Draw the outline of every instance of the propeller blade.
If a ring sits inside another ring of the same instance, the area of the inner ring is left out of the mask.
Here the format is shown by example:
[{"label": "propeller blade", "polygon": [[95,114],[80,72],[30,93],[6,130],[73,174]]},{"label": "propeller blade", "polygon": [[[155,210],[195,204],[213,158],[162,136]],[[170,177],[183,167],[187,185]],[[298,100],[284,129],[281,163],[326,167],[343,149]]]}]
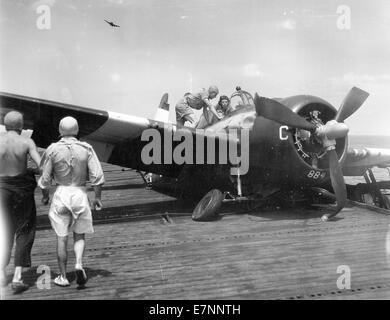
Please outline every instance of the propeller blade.
[{"label": "propeller blade", "polygon": [[263,116],[264,118],[292,127],[314,132],[316,129],[315,125],[307,121],[303,118],[292,111],[284,105],[272,99],[261,97],[256,93],[254,99],[257,115]]},{"label": "propeller blade", "polygon": [[337,154],[334,148],[333,150],[328,151],[329,159],[330,174],[331,182],[336,198],[337,204],[336,211],[333,213],[323,215],[322,220],[326,221],[333,217],[343,209],[347,202],[347,194],[346,187],[341,167],[339,163]]},{"label": "propeller blade", "polygon": [[368,97],[369,95],[370,94],[365,91],[356,87],[353,87],[344,99],[336,115],[335,120],[338,122],[342,122],[349,117],[358,110]]}]

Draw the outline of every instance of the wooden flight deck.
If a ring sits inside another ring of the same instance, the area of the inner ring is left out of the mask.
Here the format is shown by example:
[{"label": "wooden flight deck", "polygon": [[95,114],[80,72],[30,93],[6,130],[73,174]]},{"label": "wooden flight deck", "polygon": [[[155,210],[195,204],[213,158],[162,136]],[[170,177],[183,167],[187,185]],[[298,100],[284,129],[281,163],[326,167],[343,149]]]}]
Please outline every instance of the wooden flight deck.
[{"label": "wooden flight deck", "polygon": [[[106,183],[103,190],[104,210],[94,213],[95,223],[95,233],[88,236],[84,262],[89,279],[86,289],[78,290],[73,272],[74,256],[70,239],[68,269],[71,286],[66,288],[58,287],[51,281],[51,289],[39,289],[36,283],[41,275],[36,268],[42,264],[50,267],[52,281],[58,273],[55,234],[51,228],[47,217],[48,207],[40,204],[40,191],[36,190],[36,201],[38,209],[38,228],[32,254],[33,267],[24,273],[25,281],[31,285],[29,290],[19,295],[13,295],[9,286],[1,291],[1,299],[353,299],[390,298],[390,215],[369,210],[359,206],[352,206],[344,209],[335,221],[324,223],[319,220],[325,209],[302,210],[298,209],[269,212],[243,213],[234,205],[224,205],[221,219],[211,222],[195,222],[191,220],[192,205],[155,191],[145,189],[143,181],[137,172],[105,164]],[[339,289],[336,280],[346,272],[341,266],[348,266],[351,273],[351,289]],[[12,262],[7,269],[11,281]]]}]

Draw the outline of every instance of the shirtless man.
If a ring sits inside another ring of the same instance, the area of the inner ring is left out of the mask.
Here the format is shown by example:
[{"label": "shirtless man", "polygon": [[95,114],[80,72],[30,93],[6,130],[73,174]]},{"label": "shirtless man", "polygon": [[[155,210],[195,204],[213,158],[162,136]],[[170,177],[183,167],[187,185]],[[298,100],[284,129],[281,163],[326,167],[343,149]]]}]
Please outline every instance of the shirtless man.
[{"label": "shirtless man", "polygon": [[22,281],[22,267],[31,267],[31,249],[34,241],[36,220],[36,210],[34,198],[34,190],[36,186],[35,176],[33,170],[27,170],[28,154],[39,167],[40,157],[35,144],[32,139],[21,135],[23,127],[23,116],[18,112],[12,111],[7,113],[4,119],[4,124],[6,128],[6,132],[0,134],[0,196],[1,220],[5,225],[0,226],[6,232],[1,234],[1,241],[6,244],[0,257],[0,287],[7,286],[7,281],[5,269],[9,263],[15,235],[15,255],[14,260],[15,270],[12,282],[12,288],[15,294],[25,291],[29,286]]}]

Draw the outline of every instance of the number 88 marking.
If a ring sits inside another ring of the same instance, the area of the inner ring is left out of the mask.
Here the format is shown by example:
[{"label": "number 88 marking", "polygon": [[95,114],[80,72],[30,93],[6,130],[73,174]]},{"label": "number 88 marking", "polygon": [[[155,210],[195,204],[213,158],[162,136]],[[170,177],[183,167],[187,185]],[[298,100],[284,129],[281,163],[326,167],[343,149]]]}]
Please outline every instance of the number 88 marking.
[{"label": "number 88 marking", "polygon": [[311,170],[308,174],[307,177],[309,178],[318,179],[320,177],[321,173],[320,171]]}]

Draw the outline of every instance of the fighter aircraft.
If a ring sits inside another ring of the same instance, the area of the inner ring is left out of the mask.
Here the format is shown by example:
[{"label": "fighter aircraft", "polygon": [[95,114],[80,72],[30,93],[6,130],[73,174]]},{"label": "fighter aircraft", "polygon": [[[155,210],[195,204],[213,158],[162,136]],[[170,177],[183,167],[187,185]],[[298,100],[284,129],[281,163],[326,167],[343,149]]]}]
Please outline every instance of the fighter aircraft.
[{"label": "fighter aircraft", "polygon": [[[387,198],[381,195],[379,188],[390,189],[389,180],[381,186],[377,185],[370,169],[375,166],[390,168],[390,149],[348,149],[348,127],[343,122],[360,108],[369,95],[364,91],[354,87],[347,95],[338,110],[325,100],[311,95],[301,95],[272,99],[251,94],[239,88],[232,94],[230,113],[223,119],[207,128],[207,133],[188,127],[181,127],[167,123],[167,113],[162,121],[133,116],[7,93],[0,93],[1,111],[1,124],[7,111],[18,110],[24,114],[26,128],[33,130],[32,137],[38,146],[44,148],[58,139],[58,123],[64,116],[73,116],[79,121],[79,138],[90,143],[101,161],[154,174],[158,177],[165,177],[174,182],[174,187],[181,192],[202,197],[195,208],[192,218],[199,221],[214,219],[222,203],[231,201],[250,202],[258,201],[265,205],[269,200],[276,199],[290,203],[305,201],[317,203],[324,199],[328,202],[336,200],[336,205],[332,213],[326,214],[321,218],[325,221],[335,216],[346,204],[348,196],[363,199],[364,193],[371,193],[381,206],[390,208]],[[194,161],[183,163],[145,163],[142,158],[142,152],[149,143],[141,137],[149,129],[157,130],[160,134],[161,152],[170,159],[183,140],[172,141],[172,135],[193,137],[193,160],[201,152],[218,155],[220,146],[227,141],[229,148],[241,146],[244,131],[248,132],[249,169],[245,174],[232,173],[233,163],[200,164]],[[355,190],[347,189],[343,175],[359,175],[366,174],[369,170],[367,188],[361,188],[357,196]],[[159,106],[166,111],[169,107],[165,94]],[[231,136],[232,129],[238,130],[238,136]]]},{"label": "fighter aircraft", "polygon": [[113,27],[120,27],[120,26],[115,24],[115,23],[105,20],[103,20]]}]

